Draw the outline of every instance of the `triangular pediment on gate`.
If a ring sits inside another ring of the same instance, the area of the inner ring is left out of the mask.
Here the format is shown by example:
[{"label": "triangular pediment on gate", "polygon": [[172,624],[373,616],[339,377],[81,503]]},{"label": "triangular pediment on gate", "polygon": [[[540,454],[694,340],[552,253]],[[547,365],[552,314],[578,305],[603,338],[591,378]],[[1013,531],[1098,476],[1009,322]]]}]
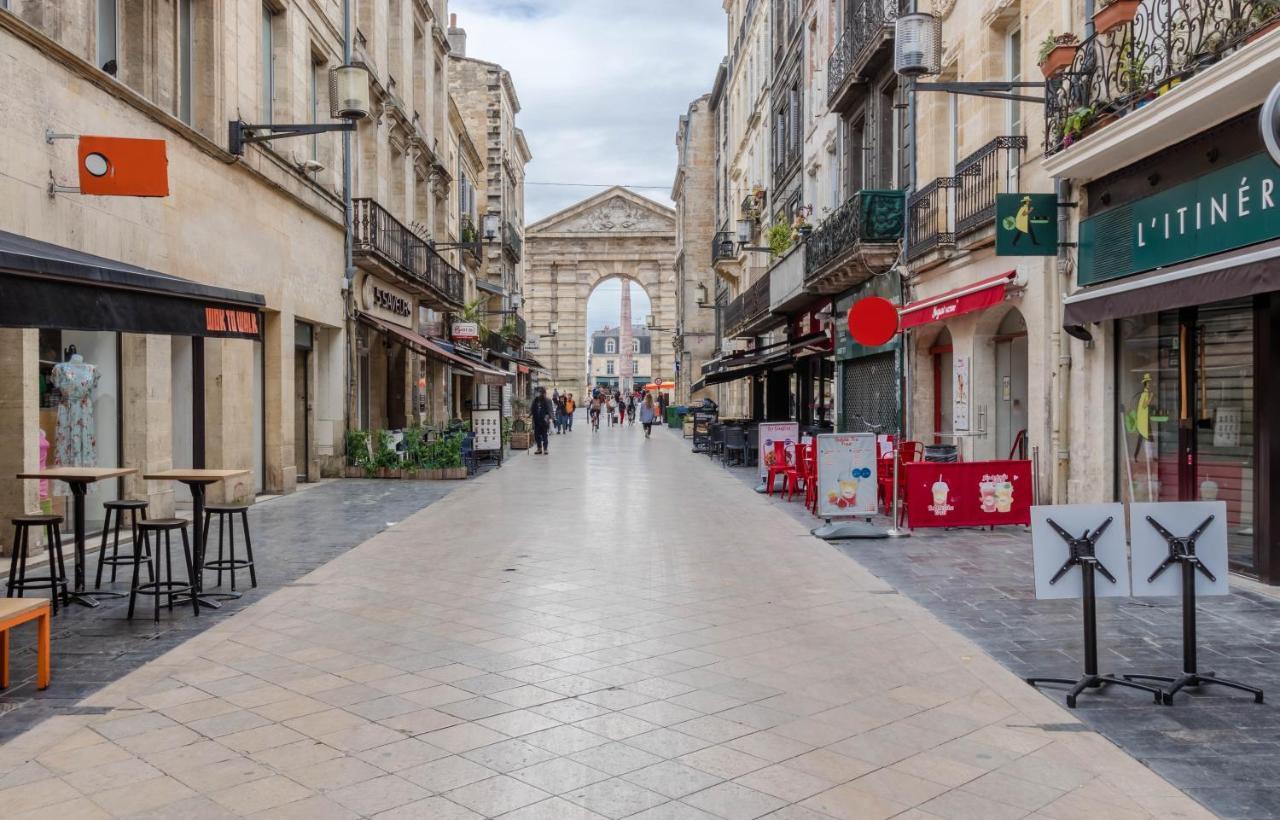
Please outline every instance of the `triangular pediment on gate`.
[{"label": "triangular pediment on gate", "polygon": [[675,214],[673,210],[620,186],[615,186],[538,221],[526,229],[526,235],[557,233],[599,234],[656,233],[674,232],[675,228]]}]

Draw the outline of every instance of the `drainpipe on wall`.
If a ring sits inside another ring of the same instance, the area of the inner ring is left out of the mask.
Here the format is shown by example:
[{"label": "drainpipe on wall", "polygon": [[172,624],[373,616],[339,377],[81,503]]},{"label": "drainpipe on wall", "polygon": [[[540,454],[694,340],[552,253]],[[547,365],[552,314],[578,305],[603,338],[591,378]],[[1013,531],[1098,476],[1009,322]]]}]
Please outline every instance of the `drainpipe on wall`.
[{"label": "drainpipe on wall", "polygon": [[[1052,490],[1053,504],[1068,503],[1068,485],[1070,473],[1070,394],[1071,360],[1070,337],[1062,329],[1064,297],[1069,288],[1072,269],[1070,248],[1059,245],[1056,265],[1058,278],[1052,291],[1053,306],[1051,315],[1054,323],[1051,338],[1058,353],[1055,375],[1055,404],[1053,416],[1053,450],[1055,454],[1055,469]],[[1058,203],[1058,233],[1060,242],[1067,236],[1070,225],[1069,210],[1060,203],[1068,202],[1072,191],[1070,183],[1060,178],[1055,178],[1055,190]]]},{"label": "drainpipe on wall", "polygon": [[[344,304],[344,313],[347,320],[347,354],[345,360],[346,403],[347,429],[356,429],[359,417],[356,406],[358,389],[354,378],[358,371],[357,363],[355,311],[355,305],[353,285],[355,274],[353,259],[352,168],[352,131],[342,131],[342,192],[344,216],[344,267],[342,293]],[[351,0],[343,0],[343,65],[351,65],[352,56]]]}]

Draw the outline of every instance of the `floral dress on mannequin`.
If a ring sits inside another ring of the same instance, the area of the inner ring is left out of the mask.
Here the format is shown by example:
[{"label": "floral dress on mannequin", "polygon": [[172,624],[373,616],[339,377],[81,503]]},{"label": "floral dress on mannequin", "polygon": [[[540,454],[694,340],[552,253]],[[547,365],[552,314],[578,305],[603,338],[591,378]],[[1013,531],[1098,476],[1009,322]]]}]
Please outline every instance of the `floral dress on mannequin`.
[{"label": "floral dress on mannequin", "polygon": [[57,410],[57,421],[55,441],[54,464],[58,466],[96,466],[96,436],[93,398],[101,376],[94,365],[85,363],[82,356],[74,354],[69,361],[55,365],[51,374],[51,381],[61,395]]}]

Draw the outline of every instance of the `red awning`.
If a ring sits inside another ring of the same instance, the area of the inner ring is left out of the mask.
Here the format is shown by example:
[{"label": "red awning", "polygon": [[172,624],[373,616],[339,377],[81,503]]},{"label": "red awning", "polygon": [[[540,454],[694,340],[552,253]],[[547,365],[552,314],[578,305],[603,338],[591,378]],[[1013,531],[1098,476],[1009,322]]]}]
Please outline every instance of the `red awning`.
[{"label": "red awning", "polygon": [[909,303],[900,310],[902,330],[988,308],[1003,301],[1007,289],[1016,279],[1017,271],[1009,271],[998,275],[987,278],[968,286],[957,288],[929,298]]}]

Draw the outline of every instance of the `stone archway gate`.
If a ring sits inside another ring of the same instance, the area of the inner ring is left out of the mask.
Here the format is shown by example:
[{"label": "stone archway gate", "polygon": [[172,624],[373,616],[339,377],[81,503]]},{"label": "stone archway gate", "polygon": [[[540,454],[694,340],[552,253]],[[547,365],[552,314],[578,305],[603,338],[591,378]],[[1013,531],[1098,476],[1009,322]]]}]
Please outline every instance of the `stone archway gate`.
[{"label": "stone archway gate", "polygon": [[[533,353],[552,373],[542,384],[583,397],[586,393],[586,341],[587,301],[594,287],[605,279],[620,277],[638,282],[648,294],[657,329],[652,334],[653,377],[674,381],[673,331],[676,314],[674,272],[676,240],[675,211],[616,185],[527,227],[525,234],[525,263],[524,312],[529,322],[529,336],[538,340]],[[644,314],[636,314],[632,321],[643,324]]]}]

